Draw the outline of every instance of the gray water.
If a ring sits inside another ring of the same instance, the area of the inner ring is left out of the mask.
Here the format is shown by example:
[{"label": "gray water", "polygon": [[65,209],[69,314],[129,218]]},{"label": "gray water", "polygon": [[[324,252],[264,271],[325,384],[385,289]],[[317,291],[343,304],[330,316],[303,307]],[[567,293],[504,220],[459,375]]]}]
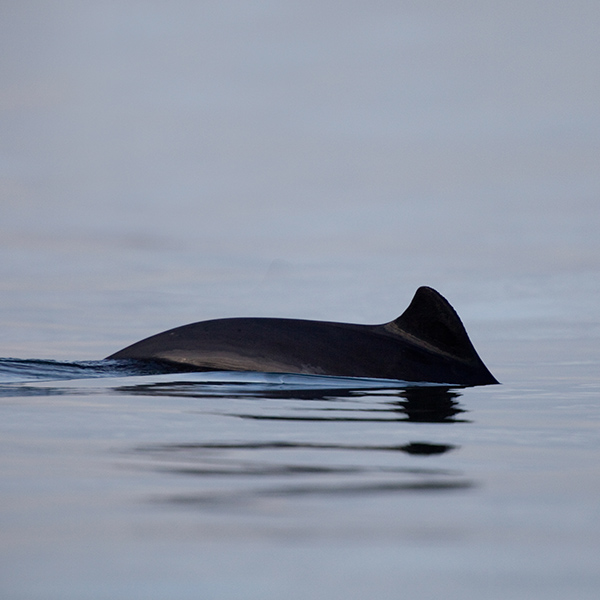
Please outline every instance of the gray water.
[{"label": "gray water", "polygon": [[[596,598],[600,587],[600,168],[600,59],[597,51],[600,11],[597,2],[314,3],[310,2],[34,2],[4,3],[0,11],[0,589],[2,599],[317,598]],[[230,316],[274,316],[370,323],[389,321],[403,312],[419,284],[437,288],[456,307],[481,357],[503,385],[462,389],[288,375],[147,373],[101,367],[97,360],[142,337],[191,321]]]}]

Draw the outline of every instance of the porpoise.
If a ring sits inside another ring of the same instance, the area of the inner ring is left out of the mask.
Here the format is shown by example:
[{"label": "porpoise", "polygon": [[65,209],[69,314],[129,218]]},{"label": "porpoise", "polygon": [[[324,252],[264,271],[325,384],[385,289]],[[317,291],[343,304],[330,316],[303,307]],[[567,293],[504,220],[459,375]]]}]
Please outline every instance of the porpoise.
[{"label": "porpoise", "polygon": [[204,321],[178,327],[144,339],[110,355],[107,359],[131,359],[139,361],[157,361],[196,371],[252,371],[276,373],[293,373],[368,378],[377,378],[471,386],[498,383],[477,354],[457,313],[443,296],[430,287],[420,287],[406,310],[395,320],[380,325],[368,325],[280,318],[229,318]]}]

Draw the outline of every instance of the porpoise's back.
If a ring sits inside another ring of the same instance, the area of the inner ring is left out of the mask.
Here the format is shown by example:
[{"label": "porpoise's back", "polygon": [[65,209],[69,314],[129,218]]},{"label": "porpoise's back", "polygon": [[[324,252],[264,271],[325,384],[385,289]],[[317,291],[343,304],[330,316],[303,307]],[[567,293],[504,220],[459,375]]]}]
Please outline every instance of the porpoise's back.
[{"label": "porpoise's back", "polygon": [[111,355],[108,359],[128,359],[161,361],[199,370],[218,370],[293,373],[382,378],[467,385],[481,385],[497,383],[477,354],[458,315],[442,295],[431,288],[420,287],[404,313],[393,321],[380,325],[364,325],[319,321],[271,318],[234,318],[205,321],[175,328],[142,340]]}]

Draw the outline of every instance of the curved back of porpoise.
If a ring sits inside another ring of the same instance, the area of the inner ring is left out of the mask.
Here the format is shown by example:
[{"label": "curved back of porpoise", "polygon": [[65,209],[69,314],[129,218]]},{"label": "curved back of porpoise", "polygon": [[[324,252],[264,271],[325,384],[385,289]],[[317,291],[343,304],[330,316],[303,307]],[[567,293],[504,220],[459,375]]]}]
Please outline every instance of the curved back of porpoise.
[{"label": "curved back of porpoise", "polygon": [[393,321],[380,325],[365,325],[289,319],[249,318],[220,319],[195,323],[170,330],[140,341],[108,357],[114,359],[158,360],[197,370],[224,370],[277,372],[381,378],[466,385],[481,385],[497,383],[476,352],[458,315],[443,296],[431,288],[420,287],[404,313]]}]

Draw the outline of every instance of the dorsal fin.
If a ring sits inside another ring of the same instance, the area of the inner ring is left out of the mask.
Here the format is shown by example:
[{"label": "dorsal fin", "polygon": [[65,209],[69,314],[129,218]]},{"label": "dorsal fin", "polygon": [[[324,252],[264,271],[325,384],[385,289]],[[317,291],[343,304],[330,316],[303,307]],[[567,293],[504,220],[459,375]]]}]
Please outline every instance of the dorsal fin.
[{"label": "dorsal fin", "polygon": [[418,289],[406,311],[392,322],[394,327],[444,352],[463,359],[471,359],[478,356],[458,315],[446,299],[434,289],[423,286]]}]

